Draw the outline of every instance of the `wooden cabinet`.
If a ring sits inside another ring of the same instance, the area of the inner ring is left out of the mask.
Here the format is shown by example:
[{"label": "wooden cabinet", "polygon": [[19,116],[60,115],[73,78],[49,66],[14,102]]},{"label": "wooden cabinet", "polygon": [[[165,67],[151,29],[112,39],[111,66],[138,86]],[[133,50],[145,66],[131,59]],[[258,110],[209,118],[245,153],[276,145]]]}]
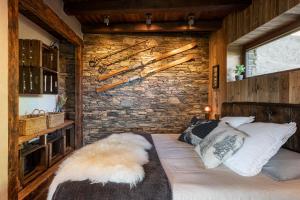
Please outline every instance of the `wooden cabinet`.
[{"label": "wooden cabinet", "polygon": [[19,60],[20,70],[20,74],[19,75],[20,79],[19,90],[20,94],[57,94],[58,90],[57,74],[58,64],[58,49],[55,47],[50,47],[44,44],[38,40],[34,40],[20,39],[19,42],[20,46],[19,50],[20,62]]}]

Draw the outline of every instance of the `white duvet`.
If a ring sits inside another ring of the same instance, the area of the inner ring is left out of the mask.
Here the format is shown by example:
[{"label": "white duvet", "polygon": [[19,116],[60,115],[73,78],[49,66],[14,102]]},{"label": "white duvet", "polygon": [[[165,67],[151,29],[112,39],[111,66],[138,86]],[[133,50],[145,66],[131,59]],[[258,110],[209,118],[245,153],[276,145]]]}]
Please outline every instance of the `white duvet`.
[{"label": "white duvet", "polygon": [[184,143],[177,140],[180,135],[174,134],[157,134],[152,136],[156,148],[160,159],[168,177],[172,188],[173,196],[173,200],[296,200],[300,199],[300,180],[280,182],[275,181],[268,177],[262,174],[260,174],[254,177],[243,177],[238,175],[231,171],[223,165],[214,169],[205,169],[203,163],[194,151],[193,146]]}]

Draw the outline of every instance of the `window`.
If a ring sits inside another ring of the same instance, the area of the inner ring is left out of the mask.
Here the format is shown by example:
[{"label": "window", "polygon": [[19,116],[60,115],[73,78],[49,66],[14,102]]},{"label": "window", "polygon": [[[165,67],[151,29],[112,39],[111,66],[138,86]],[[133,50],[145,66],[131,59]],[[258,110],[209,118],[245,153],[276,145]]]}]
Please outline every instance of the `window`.
[{"label": "window", "polygon": [[246,76],[248,77],[277,72],[282,71],[298,68],[300,68],[300,31],[298,31],[270,42],[262,45],[258,47],[246,51]]}]

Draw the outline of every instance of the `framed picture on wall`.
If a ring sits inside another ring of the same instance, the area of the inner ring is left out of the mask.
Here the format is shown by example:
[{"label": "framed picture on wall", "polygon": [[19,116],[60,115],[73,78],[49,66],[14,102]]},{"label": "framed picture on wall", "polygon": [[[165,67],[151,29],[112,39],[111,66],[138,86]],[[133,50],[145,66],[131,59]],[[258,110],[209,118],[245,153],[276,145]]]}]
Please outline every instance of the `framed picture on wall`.
[{"label": "framed picture on wall", "polygon": [[212,88],[214,89],[218,89],[219,87],[219,65],[216,65],[212,67]]}]

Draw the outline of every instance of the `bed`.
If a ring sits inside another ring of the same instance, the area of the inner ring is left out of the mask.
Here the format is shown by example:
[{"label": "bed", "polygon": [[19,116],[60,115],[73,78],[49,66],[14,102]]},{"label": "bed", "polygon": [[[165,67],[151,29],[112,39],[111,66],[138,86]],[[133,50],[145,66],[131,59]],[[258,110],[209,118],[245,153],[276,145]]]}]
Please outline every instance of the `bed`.
[{"label": "bed", "polygon": [[[149,183],[151,190],[137,186],[134,190],[130,190],[127,186],[115,184],[109,184],[104,187],[100,185],[91,184],[87,181],[73,182],[66,182],[60,185],[56,191],[53,199],[148,199],[165,200],[169,199],[178,200],[212,200],[216,199],[221,200],[294,200],[300,199],[300,179],[290,181],[278,182],[265,175],[261,174],[254,177],[243,177],[236,174],[222,165],[218,168],[206,170],[199,156],[194,151],[192,146],[177,140],[179,135],[175,134],[156,134],[144,136],[154,144],[154,148],[149,152],[150,162],[145,165],[145,171],[147,176],[154,177],[149,181],[146,177],[143,182]],[[300,125],[300,105],[260,103],[253,103],[244,102],[240,103],[224,103],[222,109],[222,116],[228,115],[233,116],[247,116],[251,115],[256,116],[256,121],[283,123],[293,121]],[[290,138],[284,147],[296,152],[300,152],[300,129]],[[114,196],[116,190],[118,195]]]},{"label": "bed", "polygon": [[260,174],[254,177],[243,177],[236,174],[224,166],[223,165],[214,169],[206,169],[191,145],[178,141],[177,139],[179,135],[175,134],[158,134],[156,135],[152,135],[160,160],[166,173],[171,185],[173,196],[173,200],[245,200],[293,200],[300,199],[300,179],[295,181],[289,181],[281,182],[275,181],[266,175]]}]

